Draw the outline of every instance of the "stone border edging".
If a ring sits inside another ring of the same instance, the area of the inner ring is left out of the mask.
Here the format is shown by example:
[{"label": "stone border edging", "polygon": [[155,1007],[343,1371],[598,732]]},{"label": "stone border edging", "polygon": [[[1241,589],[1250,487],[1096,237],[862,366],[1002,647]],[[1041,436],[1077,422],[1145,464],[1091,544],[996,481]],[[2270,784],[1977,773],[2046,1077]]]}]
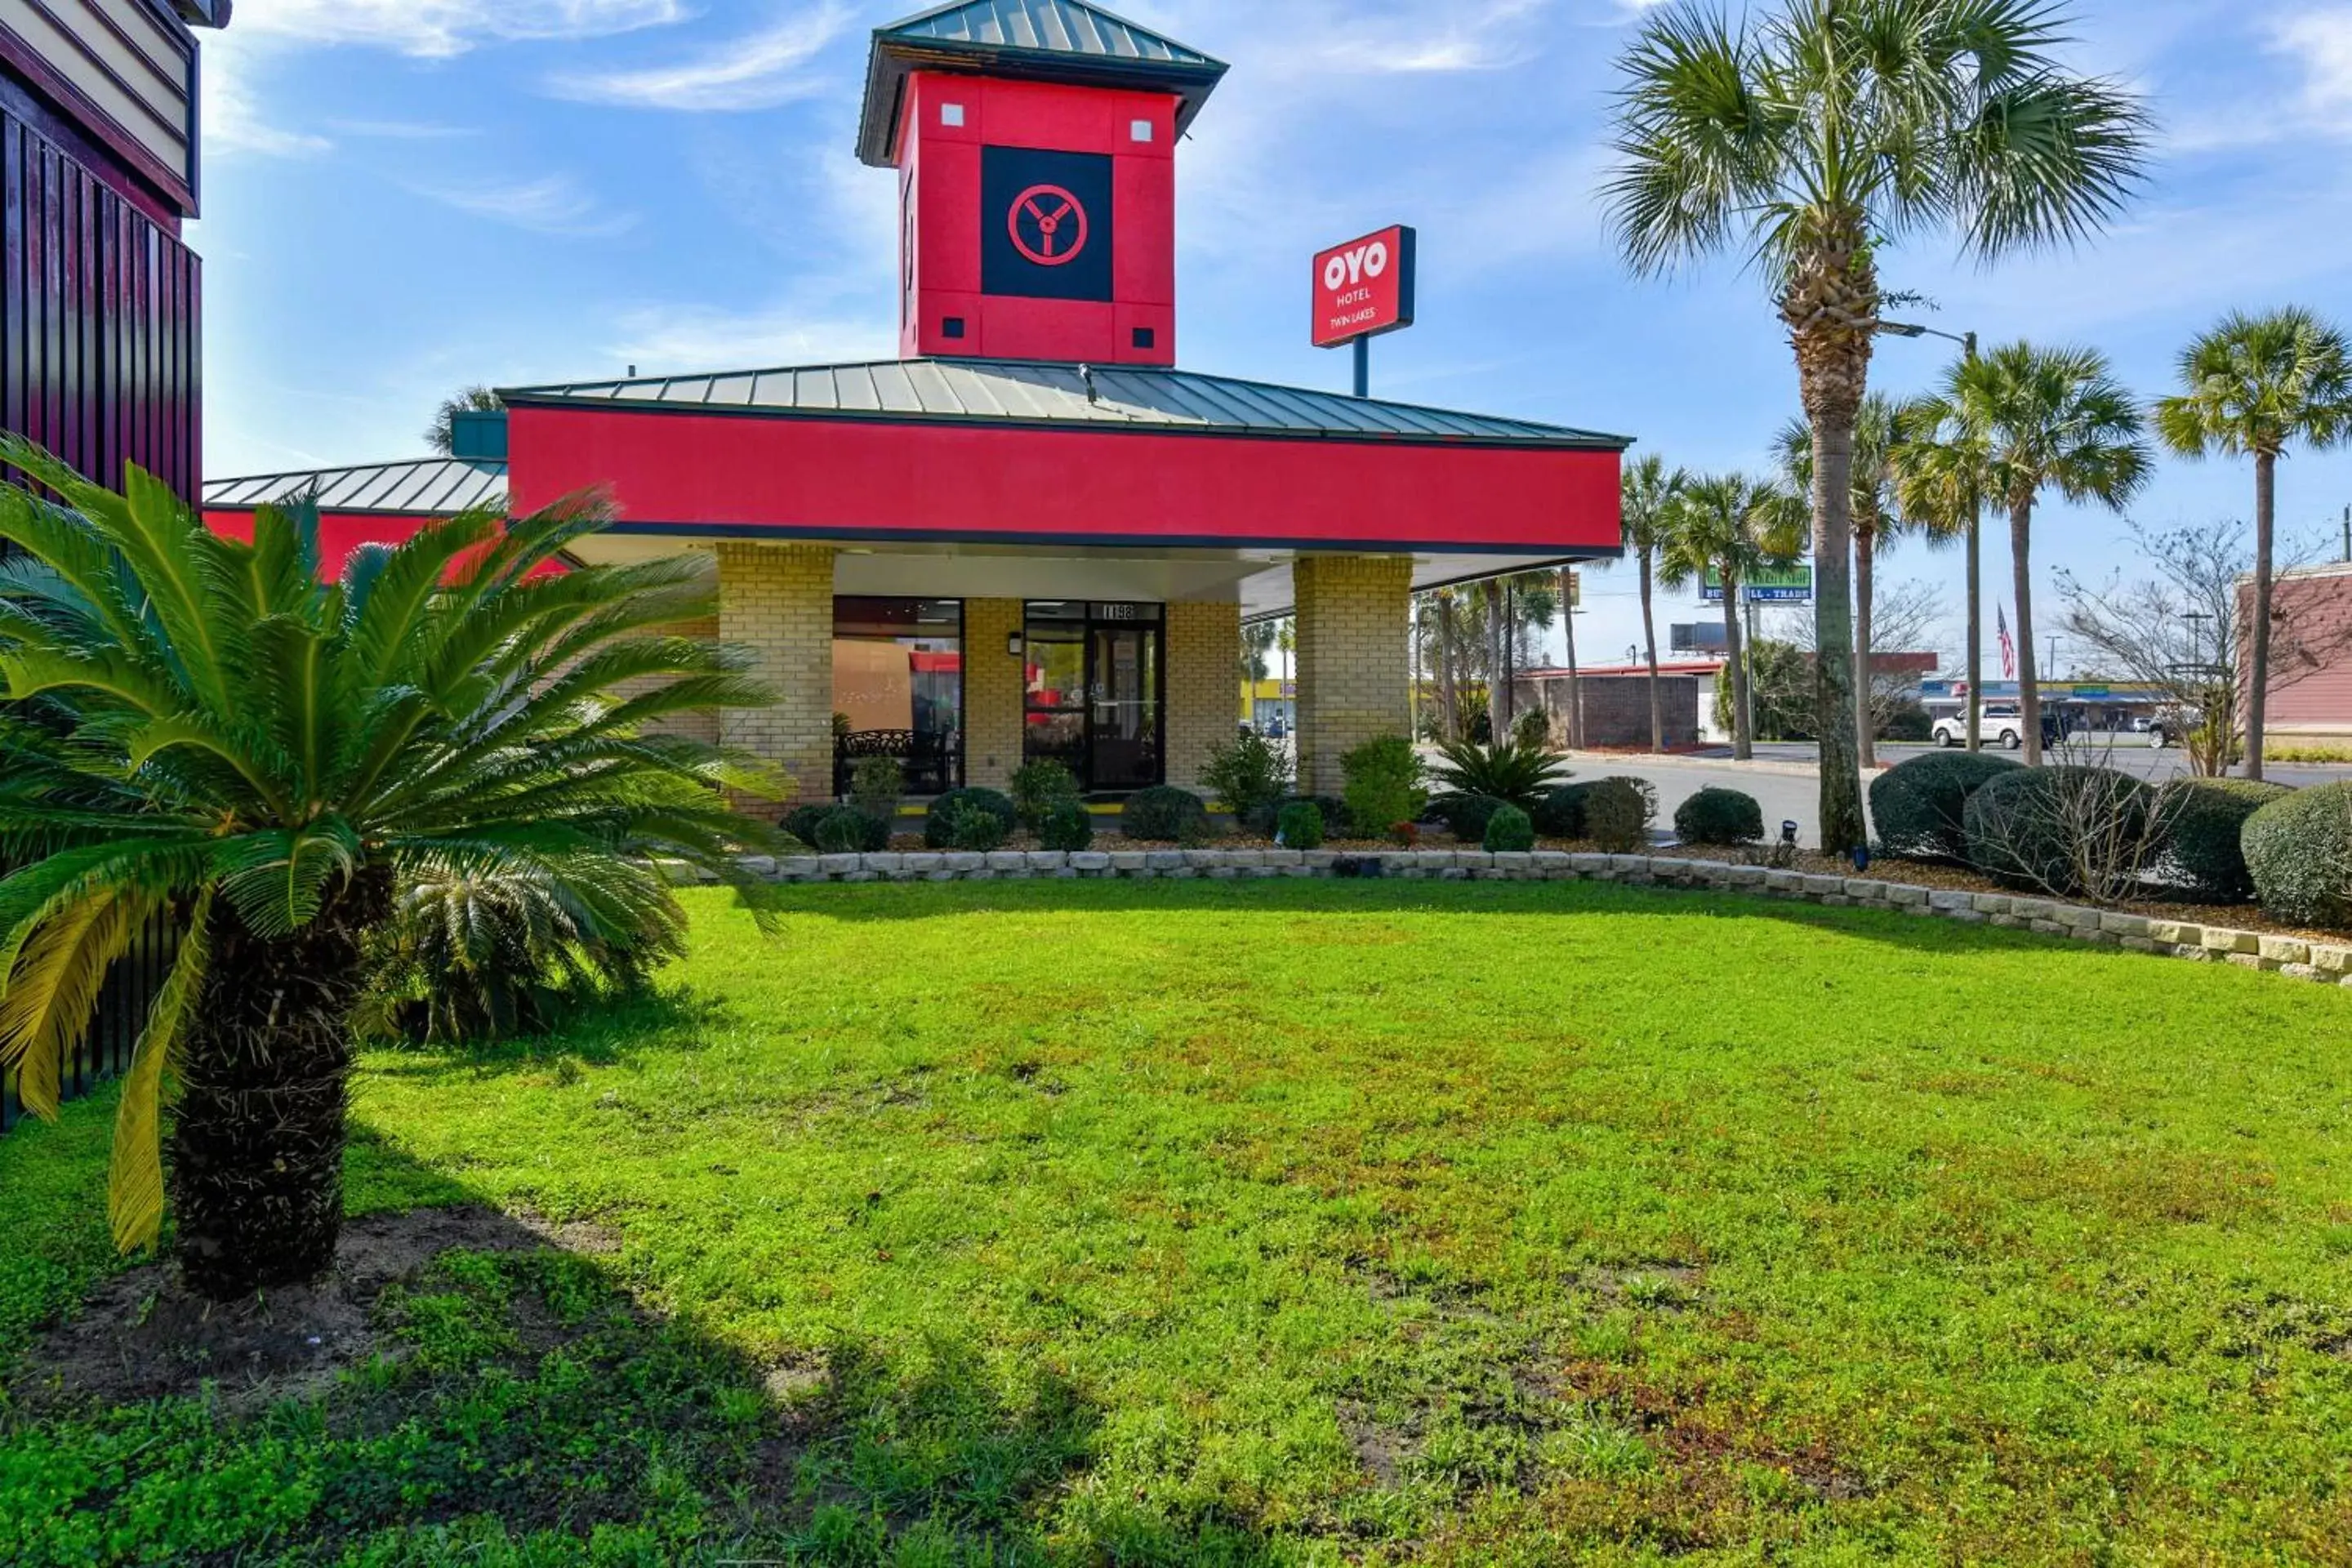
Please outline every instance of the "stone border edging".
[{"label": "stone border edging", "polygon": [[2029,896],[1983,893],[1683,858],[1554,851],[1391,850],[1356,855],[1327,850],[1155,848],[1150,850],[931,852],[745,858],[739,863],[754,877],[783,884],[966,881],[1001,879],[1165,879],[1360,877],[1406,879],[1598,881],[1755,893],[1834,907],[1879,907],[1926,917],[2016,929],[2198,962],[2217,962],[2352,988],[2352,943],[2339,946],[2237,929],[2155,919]]}]

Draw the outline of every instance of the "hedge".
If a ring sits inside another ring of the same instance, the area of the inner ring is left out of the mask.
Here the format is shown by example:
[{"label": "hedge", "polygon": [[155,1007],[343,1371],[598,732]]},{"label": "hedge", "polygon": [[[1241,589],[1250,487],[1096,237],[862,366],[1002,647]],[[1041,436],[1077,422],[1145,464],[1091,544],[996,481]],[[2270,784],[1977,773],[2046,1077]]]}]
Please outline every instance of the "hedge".
[{"label": "hedge", "polygon": [[1707,785],[1684,801],[1676,809],[1674,818],[1675,831],[1682,843],[1696,846],[1738,846],[1760,841],[1766,834],[1760,803],[1745,792]]},{"label": "hedge", "polygon": [[1647,827],[1654,807],[1649,798],[1628,778],[1612,776],[1590,784],[1583,801],[1586,834],[1602,849],[1614,853],[1632,853],[1647,846]]},{"label": "hedge", "polygon": [[2263,910],[2273,917],[2291,923],[2335,928],[2352,927],[2352,784],[2337,783],[2299,790],[2260,808],[2246,820],[2242,836],[2242,850]]},{"label": "hedge", "polygon": [[1078,799],[1069,798],[1055,801],[1047,805],[1035,829],[1041,847],[1048,851],[1075,852],[1085,851],[1091,847],[1095,833],[1092,817]]},{"label": "hedge", "polygon": [[2096,890],[2081,887],[2075,872],[2074,844],[2065,807],[2071,791],[2098,791],[2098,810],[2123,813],[2118,837],[2146,834],[2156,806],[2156,791],[2143,781],[2114,770],[2077,766],[2022,768],[1993,779],[1969,795],[1962,815],[1969,865],[2005,885],[2074,898]]},{"label": "hedge", "polygon": [[1460,842],[1466,844],[1482,842],[1489,823],[1496,812],[1510,804],[1500,797],[1482,795],[1455,795],[1443,799],[1433,806],[1433,815],[1444,823]]},{"label": "hedge", "polygon": [[887,850],[890,833],[890,823],[851,805],[837,805],[825,810],[814,829],[813,847],[824,854],[879,853]]},{"label": "hedge", "polygon": [[1580,840],[1586,836],[1585,798],[1598,781],[1565,784],[1548,792],[1530,811],[1531,821],[1538,834],[1545,838]]},{"label": "hedge", "polygon": [[952,790],[938,797],[929,810],[923,837],[927,847],[933,849],[953,848],[953,826],[955,818],[966,806],[976,806],[995,816],[1009,837],[1019,821],[1013,800],[999,791],[983,787]]},{"label": "hedge", "polygon": [[1481,848],[1489,852],[1525,852],[1532,849],[1536,842],[1535,831],[1528,814],[1517,806],[1507,803],[1500,803],[1482,826]]},{"label": "hedge", "polygon": [[2282,785],[2249,780],[2181,778],[2167,784],[2158,793],[2158,819],[2166,824],[2163,868],[2180,882],[2184,896],[2202,903],[2242,903],[2252,900],[2256,889],[2241,845],[2245,823],[2261,808],[2294,792]]},{"label": "hedge", "polygon": [[1122,813],[1122,834],[1130,840],[1179,843],[1208,837],[1210,822],[1206,805],[1200,796],[1180,788],[1164,785],[1141,790],[1130,797]]},{"label": "hedge", "polygon": [[1318,805],[1311,800],[1296,800],[1281,806],[1276,820],[1276,839],[1284,847],[1303,851],[1319,848],[1325,837],[1325,816]]},{"label": "hedge", "polygon": [[1988,752],[1937,752],[1911,759],[1880,774],[1868,788],[1871,812],[1885,855],[1899,858],[1966,862],[1964,811],[1969,797],[1993,780],[2020,771],[2020,763]]}]

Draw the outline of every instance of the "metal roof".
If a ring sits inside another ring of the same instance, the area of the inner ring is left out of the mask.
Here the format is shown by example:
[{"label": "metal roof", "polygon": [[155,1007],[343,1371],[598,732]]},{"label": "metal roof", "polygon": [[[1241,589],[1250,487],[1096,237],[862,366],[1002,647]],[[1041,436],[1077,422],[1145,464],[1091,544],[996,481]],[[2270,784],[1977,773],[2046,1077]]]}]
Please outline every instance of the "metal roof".
[{"label": "metal roof", "polygon": [[919,359],[499,389],[509,404],[587,404],[754,414],[1114,428],[1317,438],[1468,442],[1622,450],[1630,438],[1574,428],[1172,370],[1026,362]]},{"label": "metal roof", "polygon": [[503,504],[507,488],[507,465],[437,458],[205,481],[203,504],[207,509],[245,510],[266,504],[290,502],[315,489],[321,511],[388,513],[446,516],[483,505]]},{"label": "metal roof", "polygon": [[1228,68],[1225,63],[1080,0],[957,0],[874,31],[858,151],[866,163],[887,167],[893,163],[901,92],[906,73],[918,68],[971,71],[1003,77],[1132,89],[1158,88],[1181,98],[1175,128],[1181,135]]}]

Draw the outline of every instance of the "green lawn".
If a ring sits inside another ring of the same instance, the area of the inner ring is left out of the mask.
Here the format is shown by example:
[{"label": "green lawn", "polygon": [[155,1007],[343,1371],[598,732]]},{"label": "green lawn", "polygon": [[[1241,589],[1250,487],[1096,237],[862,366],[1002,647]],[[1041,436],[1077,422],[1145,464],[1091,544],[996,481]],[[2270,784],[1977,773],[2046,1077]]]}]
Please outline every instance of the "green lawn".
[{"label": "green lawn", "polygon": [[[695,895],[697,949],[669,1002],[483,1059],[375,1056],[358,1091],[354,1210],[471,1201],[608,1226],[617,1251],[448,1258],[381,1309],[400,1346],[322,1392],[261,1408],[199,1398],[0,1425],[0,1535],[22,1563],[203,1561],[1032,1563],[2163,1563],[2352,1562],[2352,994],[2290,981],[1888,914],[1575,885],[1274,883],[1016,884],[788,890],[772,938],[719,893]],[[0,1142],[0,1355],[103,1269],[97,1171],[107,1106]]]}]

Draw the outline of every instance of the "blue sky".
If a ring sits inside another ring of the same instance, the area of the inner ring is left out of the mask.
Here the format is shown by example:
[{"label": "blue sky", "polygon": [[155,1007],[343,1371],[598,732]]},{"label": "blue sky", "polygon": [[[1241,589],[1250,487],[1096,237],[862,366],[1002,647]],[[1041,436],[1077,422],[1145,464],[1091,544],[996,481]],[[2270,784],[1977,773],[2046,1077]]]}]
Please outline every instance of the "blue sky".
[{"label": "blue sky", "polygon": [[[835,0],[242,0],[230,30],[207,41],[205,215],[192,235],[207,265],[207,470],[217,477],[413,455],[434,403],[452,387],[887,356],[894,352],[893,180],[851,153],[868,32],[915,6]],[[1421,228],[1420,325],[1375,344],[1376,394],[1622,432],[1692,468],[1762,467],[1770,435],[1795,406],[1794,368],[1759,285],[1732,259],[1663,283],[1629,278],[1598,220],[1612,58],[1642,7],[1632,0],[1132,0],[1111,8],[1233,63],[1180,163],[1180,356],[1186,368],[1344,388],[1346,358],[1307,344],[1307,258],[1322,245],[1400,219]],[[1930,295],[1938,326],[2099,347],[2143,395],[2168,391],[2179,346],[2229,308],[2301,303],[2352,325],[2352,5],[2340,0],[2114,0],[2080,5],[2076,63],[2138,87],[2162,127],[2154,180],[2120,226],[2092,247],[1979,268],[1925,237],[1883,259],[1887,282]],[[2036,523],[2037,600],[2048,606],[2053,568],[2095,577],[2136,567],[2121,520],[2052,502]],[[2132,515],[2156,528],[2246,512],[2252,475],[2235,463],[2166,461]],[[2333,542],[2352,491],[2352,453],[2294,457],[2281,472],[2282,525]],[[1639,630],[1630,570],[1592,575],[1578,634],[1587,657],[1621,657]],[[1900,395],[1930,383],[1948,350],[1928,340],[1883,344],[1873,383]],[[1882,577],[1935,584],[1958,621],[1959,561],[1908,546],[1885,561]],[[2006,582],[2007,547],[1987,549],[1988,581]],[[1668,600],[1661,620],[1707,613]]]}]

